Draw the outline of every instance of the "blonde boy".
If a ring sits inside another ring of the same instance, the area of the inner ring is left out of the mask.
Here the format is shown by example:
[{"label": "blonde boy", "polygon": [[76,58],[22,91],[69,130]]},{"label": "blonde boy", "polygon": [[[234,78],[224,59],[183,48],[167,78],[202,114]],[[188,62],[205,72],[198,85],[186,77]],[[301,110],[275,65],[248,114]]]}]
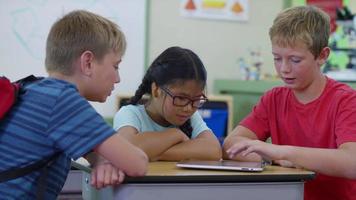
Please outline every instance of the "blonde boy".
[{"label": "blonde boy", "polygon": [[147,167],[147,156],[139,149],[135,147],[117,134],[89,104],[88,100],[93,101],[104,102],[114,88],[114,84],[120,82],[118,67],[125,50],[126,44],[124,36],[116,24],[94,13],[79,10],[71,12],[60,19],[53,25],[48,36],[46,51],[46,67],[49,77],[26,86],[26,93],[21,96],[19,101],[6,118],[0,125],[0,171],[22,167],[57,154],[60,154],[47,168],[47,176],[44,193],[37,193],[40,186],[38,181],[41,176],[41,170],[35,170],[23,176],[5,181],[0,183],[0,195],[2,199],[55,199],[60,192],[70,168],[70,161],[93,151],[110,161],[102,164],[104,166],[93,172],[94,185],[98,187],[122,182],[125,174],[132,176],[144,175]]},{"label": "blonde boy", "polygon": [[[356,95],[355,91],[348,86],[331,79],[322,74],[321,67],[326,61],[330,52],[328,41],[330,30],[329,19],[328,15],[316,7],[308,6],[301,6],[285,10],[276,17],[269,33],[272,44],[272,50],[276,71],[286,86],[277,87],[265,93],[258,104],[254,107],[252,112],[241,122],[225,140],[224,149],[231,159],[253,160],[268,159],[279,165],[289,167],[300,167],[314,171],[318,174],[315,179],[305,183],[304,200],[332,200],[339,199],[348,200],[355,199],[356,195]],[[263,142],[270,136],[273,144]]]}]

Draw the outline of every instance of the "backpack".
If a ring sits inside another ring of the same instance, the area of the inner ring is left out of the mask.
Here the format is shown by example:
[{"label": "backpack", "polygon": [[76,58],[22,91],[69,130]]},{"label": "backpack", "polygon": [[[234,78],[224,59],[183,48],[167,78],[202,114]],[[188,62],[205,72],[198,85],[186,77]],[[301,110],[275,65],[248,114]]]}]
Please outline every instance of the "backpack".
[{"label": "backpack", "polygon": [[19,84],[14,83],[14,84],[9,81],[10,80],[5,77],[0,77],[0,120],[2,120],[6,114],[10,109],[15,102],[17,97],[18,93],[20,87]]},{"label": "backpack", "polygon": [[4,118],[13,105],[15,104],[20,93],[24,93],[24,85],[41,79],[43,78],[39,78],[32,75],[31,75],[27,77],[19,80],[13,83],[7,78],[3,76],[4,77],[0,77],[0,121]]},{"label": "backpack", "polygon": [[[0,77],[0,123],[6,118],[6,114],[10,111],[13,105],[15,105],[19,96],[25,93],[25,85],[29,84],[42,79],[42,77],[38,77],[31,75],[26,77],[15,82],[11,82],[10,80],[5,77]],[[6,181],[24,176],[36,170],[41,170],[41,172],[37,194],[37,198],[42,199],[45,189],[44,184],[46,180],[47,174],[47,167],[59,156],[59,152],[47,158],[38,161],[34,163],[21,168],[10,169],[5,171],[0,171],[0,183]]]}]

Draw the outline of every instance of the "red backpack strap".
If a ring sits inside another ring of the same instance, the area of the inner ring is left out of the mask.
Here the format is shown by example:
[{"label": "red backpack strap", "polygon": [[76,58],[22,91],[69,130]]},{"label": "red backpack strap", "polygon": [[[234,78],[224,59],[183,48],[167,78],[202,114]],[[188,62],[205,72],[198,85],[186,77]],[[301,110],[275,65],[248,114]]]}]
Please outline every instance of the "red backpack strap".
[{"label": "red backpack strap", "polygon": [[11,108],[14,103],[15,103],[19,90],[19,85],[17,84],[12,84],[9,79],[8,79],[5,77],[0,77],[0,120],[2,119]]},{"label": "red backpack strap", "polygon": [[44,77],[37,77],[33,75],[31,75],[26,77],[15,82],[11,83],[10,80],[5,77],[0,77],[0,121],[4,118],[6,114],[16,102],[19,95],[24,92],[24,87],[25,85],[42,79]]}]

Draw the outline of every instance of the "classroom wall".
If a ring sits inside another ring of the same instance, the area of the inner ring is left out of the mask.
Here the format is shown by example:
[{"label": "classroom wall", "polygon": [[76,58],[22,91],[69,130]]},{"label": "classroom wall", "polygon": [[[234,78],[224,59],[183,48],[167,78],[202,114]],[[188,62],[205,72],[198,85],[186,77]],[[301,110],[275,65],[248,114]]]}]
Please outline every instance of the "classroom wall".
[{"label": "classroom wall", "polygon": [[249,18],[247,22],[228,21],[186,18],[181,16],[179,9],[181,0],[151,0],[149,4],[148,47],[148,59],[149,63],[167,47],[176,45],[192,49],[200,56],[208,71],[208,92],[211,92],[213,88],[212,84],[215,79],[238,79],[240,73],[238,68],[237,59],[241,57],[249,58],[249,49],[256,49],[260,47],[264,64],[262,69],[264,73],[274,74],[273,62],[270,43],[268,35],[268,30],[272,23],[273,19],[283,8],[284,4],[284,0],[249,0]]},{"label": "classroom wall", "polygon": [[356,13],[356,1],[354,0],[349,0],[348,3],[348,5],[352,13]]},{"label": "classroom wall", "polygon": [[[0,75],[4,74],[13,79],[20,78],[31,73],[42,75],[46,74],[43,65],[44,51],[43,44],[48,30],[42,31],[44,35],[33,35],[29,28],[31,24],[28,17],[23,22],[26,26],[20,27],[23,32],[35,39],[43,42],[38,46],[31,46],[35,51],[31,52],[19,39],[17,44],[13,43],[19,35],[14,34],[9,18],[3,16],[7,13],[18,14],[15,12],[11,12],[11,8],[18,6],[20,11],[26,6],[36,13],[40,7],[46,4],[62,4],[66,6],[53,5],[53,8],[44,7],[49,13],[45,19],[35,19],[35,23],[45,23],[39,27],[48,29],[55,17],[50,11],[56,8],[56,13],[65,11],[66,7],[73,4],[92,3],[94,7],[86,6],[76,6],[78,7],[101,12],[106,9],[113,10],[121,10],[119,16],[126,21],[119,22],[128,37],[129,44],[127,53],[123,60],[121,71],[122,81],[106,104],[94,104],[95,108],[103,115],[111,118],[115,112],[116,104],[115,95],[122,93],[133,93],[139,83],[144,71],[157,55],[170,46],[176,45],[192,49],[201,57],[208,71],[208,92],[212,92],[214,79],[238,79],[240,74],[237,62],[238,57],[249,58],[249,49],[261,48],[264,64],[262,69],[264,73],[274,74],[273,61],[270,51],[270,44],[268,36],[268,30],[272,23],[273,18],[282,10],[285,5],[286,0],[249,0],[249,18],[247,22],[226,21],[188,18],[182,17],[179,10],[181,0],[104,0],[91,2],[52,1],[37,3],[30,1],[13,0],[10,5],[6,0],[0,0],[1,19],[2,29],[1,36],[8,34],[12,37],[3,37],[0,46]],[[349,0],[350,11],[356,12],[356,0]],[[146,11],[145,5],[147,1],[147,15],[142,13]],[[26,59],[33,59],[29,63]],[[115,5],[106,7],[102,5]],[[143,27],[141,23],[147,23]],[[122,3],[127,4],[123,7]]]},{"label": "classroom wall", "polygon": [[0,36],[1,40],[0,45],[0,76],[4,75],[8,77],[12,80],[16,80],[31,74],[39,76],[48,76],[44,67],[45,51],[45,46],[47,35],[53,23],[62,16],[72,10],[83,9],[94,12],[110,19],[117,23],[125,33],[128,45],[120,67],[121,83],[116,85],[115,89],[105,103],[92,103],[96,110],[102,115],[106,117],[112,117],[116,111],[116,95],[122,93],[133,93],[136,89],[143,76],[145,59],[146,44],[145,39],[146,29],[146,4],[147,0],[110,0],[88,1],[74,1],[70,0],[52,1],[34,1],[12,0],[13,1],[0,0],[0,21],[1,27]]}]

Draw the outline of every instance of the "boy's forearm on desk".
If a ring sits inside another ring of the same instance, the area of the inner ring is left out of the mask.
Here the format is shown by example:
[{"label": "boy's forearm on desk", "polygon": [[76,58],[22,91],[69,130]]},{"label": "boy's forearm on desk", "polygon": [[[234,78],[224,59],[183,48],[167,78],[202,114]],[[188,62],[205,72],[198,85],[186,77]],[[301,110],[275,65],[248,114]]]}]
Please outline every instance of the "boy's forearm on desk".
[{"label": "boy's forearm on desk", "polygon": [[288,160],[297,165],[307,169],[328,175],[356,179],[356,159],[353,152],[356,152],[356,142],[351,142],[348,144],[343,144],[337,149],[312,148],[304,147],[287,146],[288,149],[285,154],[285,159]]},{"label": "boy's forearm on desk", "polygon": [[[102,143],[95,148],[95,151],[113,164],[114,166],[130,176],[139,176],[144,175],[147,169],[147,157],[145,153],[140,149],[136,147],[118,134],[114,134]],[[122,162],[123,159],[127,162]]]}]

